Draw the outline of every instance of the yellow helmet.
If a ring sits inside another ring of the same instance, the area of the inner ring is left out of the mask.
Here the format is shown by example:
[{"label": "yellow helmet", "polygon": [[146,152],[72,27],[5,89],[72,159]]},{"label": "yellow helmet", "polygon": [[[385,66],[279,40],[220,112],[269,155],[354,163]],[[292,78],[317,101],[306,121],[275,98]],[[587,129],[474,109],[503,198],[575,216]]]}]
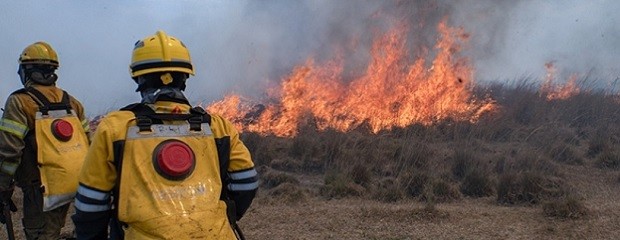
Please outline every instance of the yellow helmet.
[{"label": "yellow helmet", "polygon": [[132,78],[135,78],[141,75],[156,72],[176,71],[194,75],[194,72],[190,57],[189,51],[183,43],[175,37],[167,35],[164,31],[157,31],[155,35],[149,36],[137,42],[134,47],[130,69]]},{"label": "yellow helmet", "polygon": [[59,67],[58,57],[55,51],[48,43],[42,42],[36,42],[26,47],[21,54],[18,60],[20,65],[27,64],[39,64],[50,65],[55,67]]}]

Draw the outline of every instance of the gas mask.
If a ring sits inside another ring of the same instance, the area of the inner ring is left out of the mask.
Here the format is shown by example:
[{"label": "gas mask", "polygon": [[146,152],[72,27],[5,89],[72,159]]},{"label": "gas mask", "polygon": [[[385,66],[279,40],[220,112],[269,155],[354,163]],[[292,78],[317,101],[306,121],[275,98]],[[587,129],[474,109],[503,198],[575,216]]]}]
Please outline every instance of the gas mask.
[{"label": "gas mask", "polygon": [[28,87],[33,83],[35,83],[47,86],[54,85],[58,78],[58,77],[55,73],[55,68],[47,66],[20,65],[17,72],[24,87]]},{"label": "gas mask", "polygon": [[143,103],[153,103],[158,100],[179,100],[184,102],[188,101],[182,92],[185,88],[185,82],[187,78],[187,74],[175,72],[161,72],[159,73],[154,73],[141,76],[135,79],[138,84],[138,88],[135,90],[141,93]]}]

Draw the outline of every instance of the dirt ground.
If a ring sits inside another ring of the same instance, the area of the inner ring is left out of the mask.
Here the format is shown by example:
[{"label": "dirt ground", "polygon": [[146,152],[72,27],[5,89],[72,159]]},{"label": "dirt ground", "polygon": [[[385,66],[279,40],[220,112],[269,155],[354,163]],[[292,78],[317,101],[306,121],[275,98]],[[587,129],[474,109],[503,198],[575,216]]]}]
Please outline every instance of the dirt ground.
[{"label": "dirt ground", "polygon": [[[554,219],[543,216],[541,205],[529,206],[506,206],[498,205],[493,197],[473,199],[467,198],[451,203],[436,204],[434,208],[430,208],[424,203],[409,200],[395,203],[383,203],[375,201],[354,198],[333,200],[327,200],[317,197],[310,197],[294,203],[282,203],[276,198],[260,193],[246,215],[239,223],[247,239],[414,239],[620,239],[620,200],[620,187],[617,172],[595,169],[574,168],[570,174],[575,186],[584,194],[585,204],[589,211],[586,216],[576,219]],[[21,209],[13,217],[17,237],[24,240],[20,221]],[[67,224],[63,231],[63,236],[69,236],[73,227],[68,217]],[[3,227],[0,239],[7,239]],[[19,199],[21,194],[17,190],[14,199]]]}]

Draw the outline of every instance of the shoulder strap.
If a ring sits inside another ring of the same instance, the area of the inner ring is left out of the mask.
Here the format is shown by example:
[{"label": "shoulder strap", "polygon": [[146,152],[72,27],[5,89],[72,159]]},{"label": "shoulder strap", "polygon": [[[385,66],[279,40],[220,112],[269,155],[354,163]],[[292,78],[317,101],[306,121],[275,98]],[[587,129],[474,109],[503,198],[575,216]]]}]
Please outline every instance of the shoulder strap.
[{"label": "shoulder strap", "polygon": [[26,93],[26,89],[25,88],[21,88],[21,89],[16,90],[10,94],[10,95]]},{"label": "shoulder strap", "polygon": [[[69,115],[72,109],[70,103],[69,96],[67,92],[63,90],[62,98],[60,102],[51,103],[47,97],[39,91],[32,87],[24,88],[23,92],[29,95],[39,106],[39,110],[43,115],[47,115],[50,110],[66,110]],[[19,89],[17,92],[21,93]]]},{"label": "shoulder strap", "polygon": [[146,105],[142,103],[135,103],[130,105],[129,105],[120,109],[122,111],[129,111],[133,112],[136,117],[137,125],[139,127],[139,131],[143,132],[144,131],[150,131],[151,129],[151,125],[153,124],[153,120],[147,116],[154,114],[155,114],[154,110]]},{"label": "shoulder strap", "polygon": [[199,107],[195,107],[191,109],[189,114],[156,113],[153,109],[145,104],[141,103],[135,103],[127,106],[121,109],[133,112],[136,117],[138,127],[140,131],[150,131],[152,124],[161,124],[163,120],[182,121],[187,121],[190,125],[190,129],[194,131],[201,131],[201,123],[211,123],[211,119],[210,115],[206,113],[203,109]]}]

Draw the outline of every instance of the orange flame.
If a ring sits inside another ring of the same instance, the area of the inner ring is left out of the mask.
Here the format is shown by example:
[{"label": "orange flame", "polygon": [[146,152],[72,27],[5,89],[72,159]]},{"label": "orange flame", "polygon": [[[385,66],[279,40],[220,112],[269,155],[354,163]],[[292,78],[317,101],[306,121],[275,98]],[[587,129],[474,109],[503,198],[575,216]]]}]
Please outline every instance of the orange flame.
[{"label": "orange flame", "polygon": [[572,74],[564,85],[558,85],[554,83],[556,78],[557,70],[553,62],[546,62],[545,66],[547,73],[545,77],[545,81],[541,84],[540,91],[540,95],[546,95],[546,99],[550,101],[553,100],[565,100],[579,93],[580,89],[577,84],[578,74]]},{"label": "orange flame", "polygon": [[462,29],[449,27],[444,19],[438,26],[440,37],[435,46],[437,51],[429,68],[423,55],[412,63],[408,63],[408,52],[406,46],[406,27],[401,25],[392,29],[383,36],[376,38],[371,49],[371,59],[364,75],[346,83],[342,78],[343,62],[339,57],[319,66],[310,58],[304,65],[296,67],[289,76],[285,78],[272,96],[275,102],[268,104],[254,104],[236,95],[231,95],[207,107],[207,111],[221,114],[232,121],[241,130],[281,136],[295,136],[300,125],[312,123],[320,130],[333,129],[340,131],[347,131],[363,126],[368,126],[372,132],[376,133],[381,130],[403,127],[417,123],[428,125],[448,119],[476,122],[482,114],[496,109],[493,99],[487,98],[479,100],[472,94],[473,80],[473,71],[467,58],[457,57],[461,49],[460,44],[470,37]]}]

